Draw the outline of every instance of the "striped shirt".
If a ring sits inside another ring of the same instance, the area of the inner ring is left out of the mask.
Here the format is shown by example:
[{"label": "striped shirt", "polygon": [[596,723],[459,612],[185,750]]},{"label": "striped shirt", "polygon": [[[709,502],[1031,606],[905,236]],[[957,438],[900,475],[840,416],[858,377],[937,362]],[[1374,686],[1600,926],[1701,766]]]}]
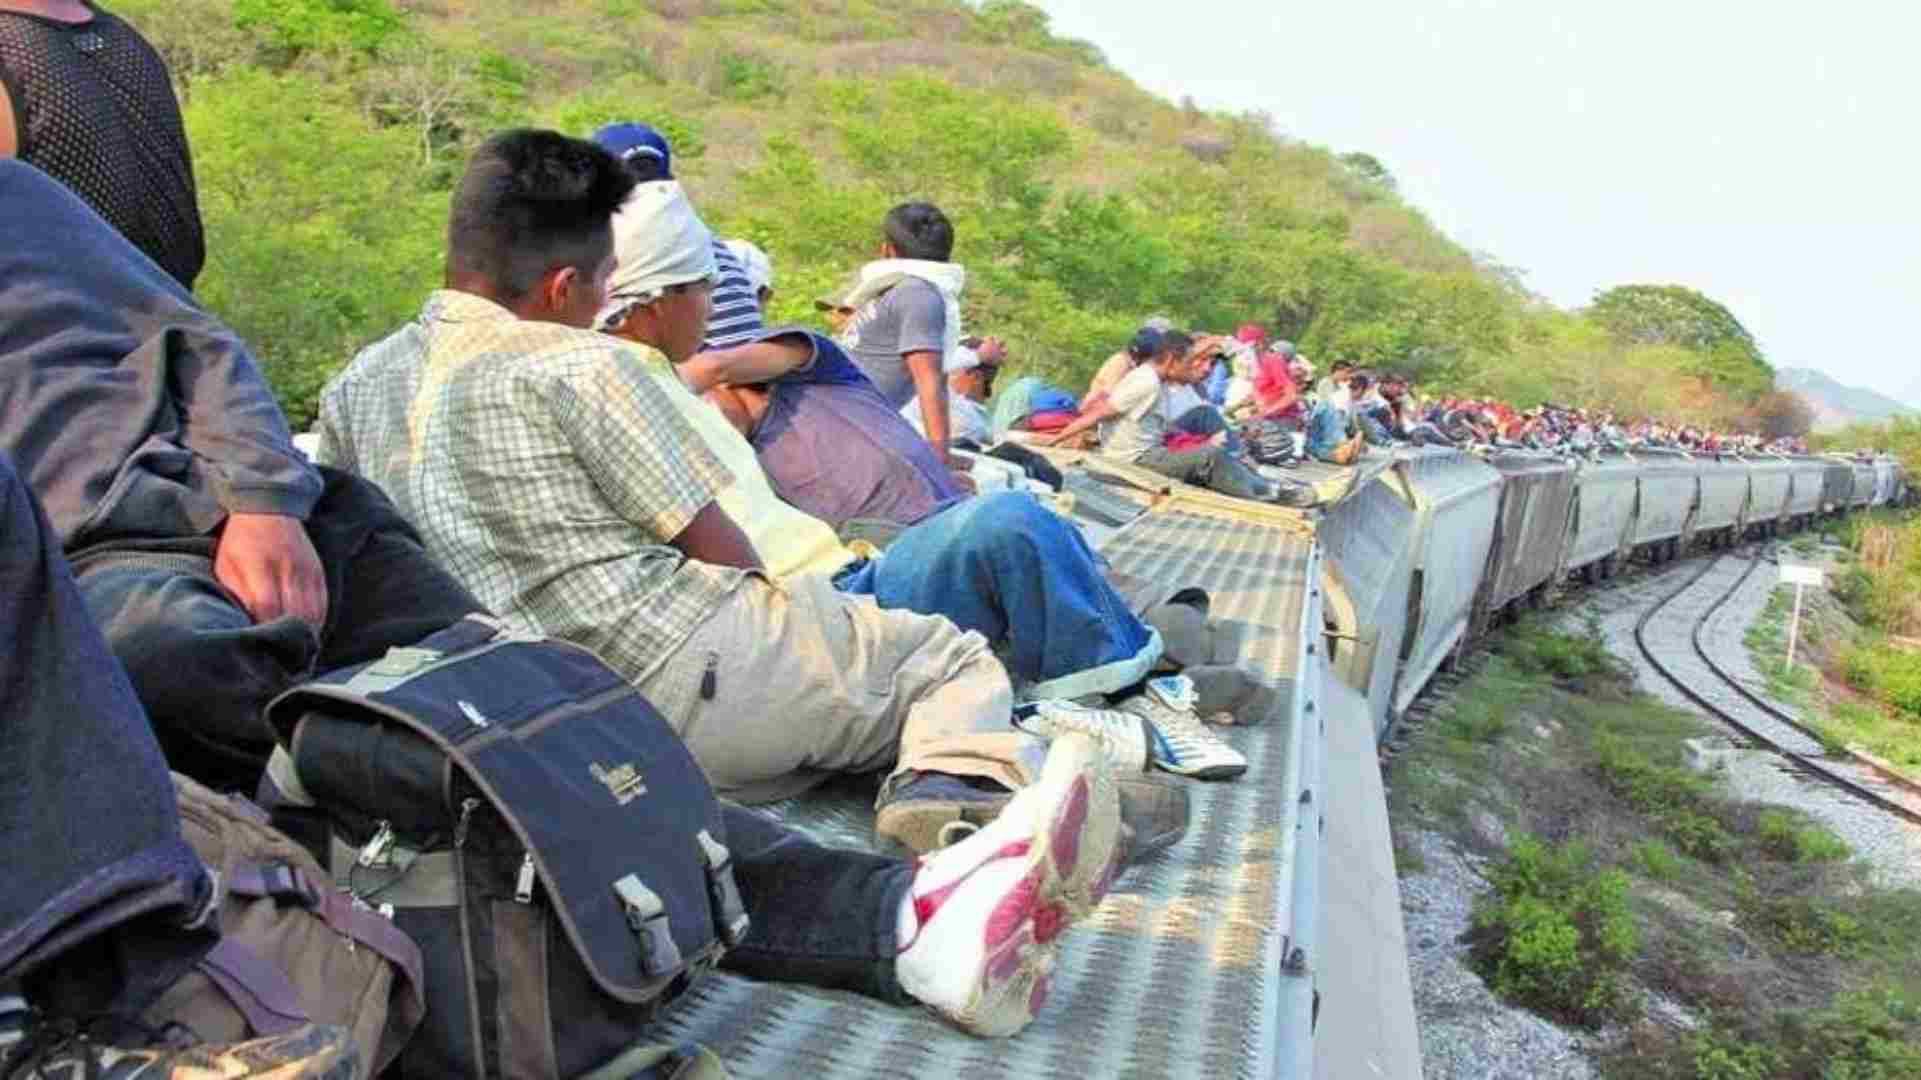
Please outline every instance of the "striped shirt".
[{"label": "striped shirt", "polygon": [[645,347],[555,324],[524,321],[484,298],[445,289],[432,295],[417,320],[365,350],[323,391],[319,424],[321,462],[355,470],[382,487],[421,533],[431,554],[494,612],[516,627],[591,647],[630,679],[645,679],[727,600],[745,573],[686,559],[668,544],[734,479],[647,374]]},{"label": "striped shirt", "polygon": [[712,243],[717,273],[712,292],[712,308],[702,349],[709,350],[728,348],[755,340],[763,329],[762,315],[757,295],[745,268],[734,253],[718,238]]}]

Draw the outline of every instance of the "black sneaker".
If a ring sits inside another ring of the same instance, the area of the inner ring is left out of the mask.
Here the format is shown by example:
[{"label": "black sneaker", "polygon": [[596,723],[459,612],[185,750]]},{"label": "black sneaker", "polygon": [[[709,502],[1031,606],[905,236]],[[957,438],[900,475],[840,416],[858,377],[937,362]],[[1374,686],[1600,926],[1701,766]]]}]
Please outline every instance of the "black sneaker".
[{"label": "black sneaker", "polygon": [[112,1038],[107,1037],[104,1024],[87,1025],[35,1016],[27,1022],[24,1035],[5,1049],[0,1074],[2,1080],[354,1080],[360,1068],[352,1035],[342,1028],[309,1024],[287,1033],[226,1045],[199,1044],[185,1029],[173,1024],[164,1032],[148,1032],[129,1024],[115,1023]]}]

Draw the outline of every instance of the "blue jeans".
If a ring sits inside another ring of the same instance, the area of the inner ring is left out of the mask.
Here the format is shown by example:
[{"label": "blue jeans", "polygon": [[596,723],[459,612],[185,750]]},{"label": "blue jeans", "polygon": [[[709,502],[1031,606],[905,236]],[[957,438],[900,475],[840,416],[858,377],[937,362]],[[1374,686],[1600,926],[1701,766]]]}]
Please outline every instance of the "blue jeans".
[{"label": "blue jeans", "polygon": [[1030,697],[1072,697],[1119,690],[1143,679],[1161,656],[1159,634],[1143,624],[1103,577],[1098,559],[1078,530],[1023,492],[997,492],[962,501],[903,531],[880,559],[850,567],[835,582],[844,592],[874,596],[881,607],[945,616],[963,629],[977,631],[995,644],[1016,684]]},{"label": "blue jeans", "polygon": [[135,693],[89,617],[49,524],[7,458],[0,454],[0,737],[0,866],[0,984],[20,978],[33,1005],[59,1015],[86,1016],[109,1012],[131,1015],[143,1009],[206,953],[217,938],[215,930],[195,924],[211,900],[211,885],[201,863],[181,836],[172,782]]},{"label": "blue jeans", "polygon": [[911,886],[915,864],[901,859],[819,844],[759,811],[723,802],[724,839],[734,858],[735,875],[752,925],[745,941],[722,958],[722,968],[765,981],[791,982],[859,992],[886,1001],[903,1004],[909,1000],[895,976],[899,913]]},{"label": "blue jeans", "polygon": [[1219,409],[1209,406],[1198,406],[1187,411],[1169,423],[1170,430],[1205,437],[1225,433],[1225,449],[1231,454],[1239,454],[1242,441],[1240,432],[1230,423]]},{"label": "blue jeans", "polygon": [[1259,500],[1269,496],[1271,489],[1266,480],[1223,447],[1204,446],[1186,450],[1175,451],[1162,447],[1151,447],[1135,460],[1134,464],[1164,476],[1199,485],[1216,492],[1239,498]]}]

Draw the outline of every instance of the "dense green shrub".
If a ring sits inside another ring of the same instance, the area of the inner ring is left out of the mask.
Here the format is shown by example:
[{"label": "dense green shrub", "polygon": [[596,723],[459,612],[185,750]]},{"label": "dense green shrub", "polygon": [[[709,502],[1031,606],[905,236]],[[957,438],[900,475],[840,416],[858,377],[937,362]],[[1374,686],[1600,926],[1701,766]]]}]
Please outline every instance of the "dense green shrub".
[{"label": "dense green shrub", "polygon": [[1846,655],[1843,666],[1847,680],[1854,688],[1877,698],[1899,710],[1911,719],[1921,720],[1921,654],[1901,649],[1884,642],[1876,642],[1854,648]]},{"label": "dense green shrub", "polygon": [[1850,857],[1851,850],[1846,843],[1822,827],[1802,820],[1798,814],[1776,809],[1762,812],[1758,819],[1756,834],[1761,846],[1776,858],[1799,863],[1844,861]]},{"label": "dense green shrub", "polygon": [[1552,847],[1531,836],[1522,836],[1511,845],[1507,860],[1491,873],[1492,890],[1475,909],[1471,934],[1473,962],[1497,993],[1569,1022],[1594,1027],[1623,1013],[1630,1001],[1626,972],[1639,946],[1639,932],[1627,900],[1629,880],[1623,872],[1599,867],[1585,845],[1575,841]]}]

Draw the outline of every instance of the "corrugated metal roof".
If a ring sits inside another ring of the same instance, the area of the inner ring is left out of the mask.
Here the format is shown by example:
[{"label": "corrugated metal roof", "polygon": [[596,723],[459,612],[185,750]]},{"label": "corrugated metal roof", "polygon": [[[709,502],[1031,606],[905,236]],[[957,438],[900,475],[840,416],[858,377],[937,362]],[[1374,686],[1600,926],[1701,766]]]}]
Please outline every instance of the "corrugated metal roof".
[{"label": "corrugated metal roof", "polygon": [[[1293,682],[1302,665],[1302,621],[1318,610],[1308,591],[1318,573],[1312,537],[1294,528],[1234,519],[1211,509],[1148,513],[1113,537],[1102,549],[1119,570],[1137,577],[1188,582],[1210,590],[1214,616],[1247,668],[1279,687],[1277,713],[1263,724],[1225,730],[1250,761],[1250,772],[1237,782],[1190,784],[1192,819],[1189,835],[1172,849],[1126,873],[1094,917],[1066,937],[1048,1008],[1029,1029],[1010,1041],[986,1041],[960,1034],[921,1010],[891,1007],[851,994],[712,975],[668,1015],[657,1037],[699,1041],[717,1050],[737,1077],[967,1076],[1062,1077],[1267,1076],[1285,1057],[1286,1003],[1299,995],[1281,970],[1282,940],[1292,933],[1301,788],[1318,782],[1318,728],[1295,722],[1306,688]],[[864,847],[870,843],[872,787],[849,784],[776,807],[784,818],[825,842]],[[1304,808],[1317,816],[1325,797]]]}]

